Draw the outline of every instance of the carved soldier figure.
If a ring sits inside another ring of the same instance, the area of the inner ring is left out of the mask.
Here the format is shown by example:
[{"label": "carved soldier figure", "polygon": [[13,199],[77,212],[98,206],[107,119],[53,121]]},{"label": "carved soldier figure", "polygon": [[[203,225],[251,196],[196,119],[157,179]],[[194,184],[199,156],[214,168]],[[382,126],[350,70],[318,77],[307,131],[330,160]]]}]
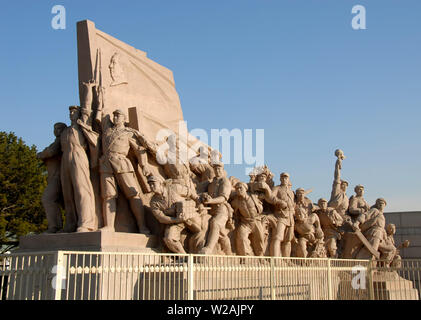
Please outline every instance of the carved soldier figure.
[{"label": "carved soldier figure", "polygon": [[[361,231],[365,237],[369,242],[374,251],[379,251],[379,246],[384,234],[385,222],[385,218],[383,212],[386,205],[386,201],[382,198],[378,198],[375,204],[367,213],[364,217],[364,221],[359,225]],[[372,257],[365,248],[357,254],[357,259],[360,258],[362,259]]]},{"label": "carved soldier figure", "polygon": [[266,184],[271,188],[275,187],[274,186],[273,178],[273,174],[265,164],[263,167],[258,167],[254,168],[252,172],[249,174],[250,178],[249,187],[250,187],[250,191],[251,193],[259,195],[259,197],[262,201],[265,197],[264,195],[266,190],[262,187],[264,182]]},{"label": "carved soldier figure", "polygon": [[281,182],[281,186],[275,186],[272,191],[268,185],[263,185],[265,189],[265,200],[269,203],[275,205],[275,213],[268,215],[272,230],[272,237],[270,249],[272,256],[281,256],[281,251],[283,257],[289,257],[291,253],[291,242],[294,237],[294,209],[295,205],[294,200],[294,194],[291,190],[291,186],[288,173],[282,173],[280,177]]},{"label": "carved soldier figure", "polygon": [[399,249],[403,247],[403,248],[407,248],[410,244],[409,240],[405,240],[399,247],[396,247],[394,237],[396,230],[396,226],[393,224],[388,224],[385,229],[383,233],[383,237],[380,242],[379,246],[379,250],[381,254],[380,259],[384,261],[386,266],[389,266],[399,268],[402,258],[399,254]]},{"label": "carved soldier figure", "polygon": [[62,194],[62,189],[60,179],[61,152],[60,135],[67,126],[67,125],[61,122],[54,124],[54,134],[56,138],[54,142],[50,146],[46,147],[43,151],[37,154],[37,158],[42,159],[47,168],[48,175],[47,182],[47,186],[44,191],[42,198],[42,202],[45,210],[48,223],[48,228],[46,233],[55,233],[62,229],[62,220],[60,206],[59,202]]},{"label": "carved soldier figure", "polygon": [[125,127],[126,116],[123,111],[118,109],[113,112],[114,125],[109,119],[105,119],[106,123],[102,123],[103,128],[102,139],[103,154],[100,160],[101,188],[101,193],[103,201],[103,215],[105,227],[102,230],[114,231],[114,225],[116,213],[116,199],[118,195],[117,185],[129,202],[131,210],[135,218],[138,227],[139,233],[149,234],[149,231],[145,225],[144,213],[144,209],[140,194],[140,186],[136,176],[134,168],[128,156],[129,150],[132,149],[137,155],[140,148],[147,143],[142,134],[131,128]]},{"label": "carved soldier figure", "polygon": [[[205,151],[204,152],[204,147],[200,147],[198,155],[190,159],[189,163],[190,165],[190,170],[196,175],[197,179],[197,188],[199,193],[206,191],[208,186],[212,181],[215,176],[214,171],[212,167],[209,162],[210,160]],[[203,156],[204,155],[207,157],[203,158]]]},{"label": "carved soldier figure", "polygon": [[319,218],[316,213],[309,211],[307,207],[301,206],[297,206],[295,214],[295,226],[294,228],[297,235],[298,248],[296,253],[298,257],[308,257],[308,249],[311,245],[315,250],[319,244],[323,246],[323,232],[320,223]]},{"label": "carved soldier figure", "polygon": [[187,192],[186,188],[176,183],[172,183],[172,180],[167,180],[165,185],[157,178],[154,176],[149,176],[148,182],[154,195],[151,200],[150,205],[154,217],[162,224],[166,225],[163,240],[167,247],[174,253],[187,253],[181,242],[181,233],[186,227],[190,230],[195,233],[202,231],[201,220],[195,208],[195,202],[190,199],[190,204],[186,200],[187,196],[192,195]]},{"label": "carved soldier figure", "polygon": [[312,191],[307,191],[307,192],[302,188],[298,188],[295,193],[295,213],[297,213],[300,209],[304,209],[308,216],[313,210],[313,205],[311,201],[306,195],[308,193]]},{"label": "carved soldier figure", "polygon": [[342,162],[345,158],[342,150],[338,149],[335,152],[335,154],[338,158],[335,165],[334,179],[332,187],[331,197],[328,203],[328,207],[334,208],[340,214],[341,214],[344,218],[349,206],[349,200],[346,194],[346,191],[348,186],[348,182],[344,180],[341,180],[341,176]]},{"label": "carved soldier figure", "polygon": [[321,198],[318,202],[319,209],[315,212],[318,214],[321,225],[324,235],[324,239],[328,257],[334,258],[338,258],[337,247],[337,243],[341,238],[341,234],[338,228],[343,225],[344,220],[342,216],[333,208],[328,207],[328,203],[326,199]]},{"label": "carved soldier figure", "polygon": [[368,204],[363,197],[364,193],[364,187],[361,185],[357,185],[354,189],[356,194],[351,197],[349,201],[349,206],[348,213],[345,217],[345,222],[342,227],[344,231],[343,239],[342,244],[342,258],[349,259],[354,258],[361,245],[361,241],[355,233],[354,230],[358,230],[361,223],[365,220],[365,216],[367,212],[370,208]]},{"label": "carved soldier figure", "polygon": [[388,265],[392,262],[395,257],[397,252],[397,248],[396,248],[394,239],[394,235],[396,231],[396,226],[393,224],[388,224],[383,232],[383,236],[379,245],[379,250],[381,254],[381,256],[380,256],[382,260],[386,260]]},{"label": "carved soldier figure", "polygon": [[209,222],[209,232],[206,246],[199,252],[203,254],[212,254],[218,241],[221,245],[221,249],[225,254],[230,255],[232,254],[231,245],[228,235],[227,223],[229,223],[232,218],[232,209],[228,202],[231,192],[232,187],[230,182],[226,175],[222,161],[212,163],[215,173],[215,177],[208,188],[208,193],[203,193],[202,195],[204,204],[212,206],[209,213],[212,217]]},{"label": "carved soldier figure", "polygon": [[80,116],[80,108],[76,106],[69,107],[70,112],[71,126],[65,128],[60,136],[60,142],[62,150],[61,171],[61,183],[63,191],[64,202],[66,214],[66,221],[65,232],[75,232],[77,227],[77,232],[86,232],[95,230],[95,204],[94,193],[90,178],[90,167],[87,153],[88,147],[87,142],[77,122]]},{"label": "carved soldier figure", "polygon": [[363,196],[364,194],[364,187],[361,185],[357,185],[354,189],[354,190],[356,194],[352,196],[351,197],[349,201],[349,206],[348,213],[351,218],[352,222],[354,225],[354,227],[358,227],[360,223],[362,223],[365,219],[365,215],[368,211],[370,208],[368,204],[365,200]]},{"label": "carved soldier figure", "polygon": [[161,151],[155,143],[148,142],[145,146],[150,153],[154,156],[159,164],[163,167],[166,177],[173,180],[173,183],[177,183],[187,187],[187,188],[193,192],[195,192],[195,186],[191,178],[191,174],[190,167],[189,163],[184,161],[179,156],[179,147],[180,141],[175,134],[171,134],[167,139],[166,143],[167,143],[169,148],[163,152]]},{"label": "carved soldier figure", "polygon": [[[260,256],[264,255],[264,230],[261,222],[263,207],[261,202],[256,195],[247,193],[248,187],[244,182],[239,182],[235,185],[236,193],[231,203],[234,210],[234,216],[237,212],[238,214],[240,222],[236,230],[236,244],[237,254],[242,255],[253,255]],[[250,244],[249,236],[251,239],[251,247]]]}]

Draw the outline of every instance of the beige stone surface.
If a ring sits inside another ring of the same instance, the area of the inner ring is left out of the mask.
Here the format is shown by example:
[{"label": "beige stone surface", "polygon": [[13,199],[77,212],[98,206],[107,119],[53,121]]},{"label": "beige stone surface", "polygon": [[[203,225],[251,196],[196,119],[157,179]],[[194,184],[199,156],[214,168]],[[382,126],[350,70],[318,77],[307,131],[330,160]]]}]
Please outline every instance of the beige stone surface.
[{"label": "beige stone surface", "polygon": [[[137,49],[97,29],[92,21],[86,20],[77,23],[78,46],[79,83],[86,82],[92,79],[102,80],[100,85],[107,88],[109,103],[105,113],[110,114],[119,107],[129,115],[129,108],[137,107],[137,122],[147,137],[154,140],[158,130],[162,128],[168,128],[176,132],[178,131],[178,121],[183,120],[183,116],[178,94],[176,90],[172,71],[160,65],[147,57],[147,53]],[[115,82],[113,75],[118,78]]]},{"label": "beige stone surface", "polygon": [[158,244],[156,236],[148,236],[143,234],[131,233],[107,232],[102,232],[98,231],[96,232],[57,234],[29,235],[20,238],[20,242],[18,252],[70,250],[81,251],[132,252],[153,252],[150,248],[155,248]]}]

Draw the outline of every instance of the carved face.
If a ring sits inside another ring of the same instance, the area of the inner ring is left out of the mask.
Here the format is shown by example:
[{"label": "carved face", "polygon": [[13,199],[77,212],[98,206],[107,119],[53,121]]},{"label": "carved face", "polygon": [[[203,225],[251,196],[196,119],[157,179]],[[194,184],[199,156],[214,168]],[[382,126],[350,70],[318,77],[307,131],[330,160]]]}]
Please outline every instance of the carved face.
[{"label": "carved face", "polygon": [[297,201],[302,201],[304,198],[304,193],[303,191],[299,191],[296,193],[297,199]]},{"label": "carved face", "polygon": [[346,192],[348,185],[346,182],[342,182],[341,185],[341,191]]},{"label": "carved face", "polygon": [[245,187],[243,186],[245,185],[239,184],[237,185],[236,186],[236,191],[239,196],[243,198],[246,196],[246,192],[247,192]]},{"label": "carved face", "polygon": [[117,113],[115,115],[114,113],[113,121],[116,126],[119,126],[124,125],[125,120],[125,116],[121,114]]},{"label": "carved face", "polygon": [[288,186],[289,184],[289,177],[284,175],[285,176],[281,176],[280,178],[281,182],[281,185],[285,185]]},{"label": "carved face", "polygon": [[394,235],[396,231],[396,228],[394,224],[389,224],[388,226],[387,224],[387,228],[386,230],[388,235]]},{"label": "carved face", "polygon": [[355,189],[356,193],[357,196],[361,196],[361,198],[364,194],[364,189],[363,187],[359,187]]},{"label": "carved face", "polygon": [[319,204],[320,209],[323,209],[321,210],[326,211],[328,206],[327,202],[325,201],[320,201]]},{"label": "carved face", "polygon": [[265,174],[261,174],[257,176],[257,181],[260,182],[266,182],[267,176]]},{"label": "carved face", "polygon": [[380,201],[377,202],[377,208],[381,211],[383,211],[386,206],[386,203],[385,202],[380,200]]},{"label": "carved face", "polygon": [[219,178],[224,176],[224,168],[221,166],[216,166],[214,167],[215,175],[215,176]]},{"label": "carved face", "polygon": [[80,111],[77,109],[71,109],[70,112],[70,120],[75,122],[79,119],[80,115]]},{"label": "carved face", "polygon": [[152,192],[156,193],[154,194],[159,194],[159,195],[163,193],[163,188],[161,183],[159,182],[151,182],[150,185]]},{"label": "carved face", "polygon": [[57,137],[59,137],[65,128],[64,126],[55,126],[54,129],[54,135]]}]

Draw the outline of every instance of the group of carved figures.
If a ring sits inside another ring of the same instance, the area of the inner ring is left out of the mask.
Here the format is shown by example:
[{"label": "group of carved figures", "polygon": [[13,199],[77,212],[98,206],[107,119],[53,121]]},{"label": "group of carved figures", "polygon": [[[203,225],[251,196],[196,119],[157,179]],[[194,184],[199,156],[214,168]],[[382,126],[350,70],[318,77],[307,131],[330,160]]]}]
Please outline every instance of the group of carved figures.
[{"label": "group of carved figures", "polygon": [[[148,235],[152,234],[146,226],[145,215],[152,215],[159,224],[157,235],[161,241],[162,250],[178,253],[214,254],[297,257],[366,258],[374,257],[386,260],[389,264],[399,259],[399,251],[394,242],[395,225],[386,225],[383,211],[387,202],[380,197],[371,208],[364,198],[364,188],[361,184],[355,187],[355,194],[349,199],[346,193],[348,182],[341,179],[342,161],[346,158],[341,150],[335,150],[337,158],[330,201],[322,198],[315,204],[306,196],[309,192],[301,188],[293,192],[289,174],[285,172],[280,174],[280,185],[275,186],[273,175],[266,166],[255,168],[250,174],[250,180],[247,184],[234,177],[227,178],[223,164],[218,157],[211,156],[204,158],[201,153],[186,163],[179,161],[159,161],[158,145],[148,139],[140,132],[125,125],[126,115],[120,109],[113,112],[113,121],[103,111],[105,107],[105,90],[92,81],[84,83],[85,93],[81,107],[73,106],[69,107],[71,124],[56,123],[54,127],[55,141],[37,156],[46,163],[48,172],[48,184],[42,199],[48,222],[48,233],[67,232],[114,231],[118,196],[124,196],[136,221],[138,232]],[[157,163],[162,163],[160,174],[153,170],[148,157],[157,159]],[[65,211],[65,226],[62,230],[61,201]],[[145,193],[153,196],[145,199]]]}]

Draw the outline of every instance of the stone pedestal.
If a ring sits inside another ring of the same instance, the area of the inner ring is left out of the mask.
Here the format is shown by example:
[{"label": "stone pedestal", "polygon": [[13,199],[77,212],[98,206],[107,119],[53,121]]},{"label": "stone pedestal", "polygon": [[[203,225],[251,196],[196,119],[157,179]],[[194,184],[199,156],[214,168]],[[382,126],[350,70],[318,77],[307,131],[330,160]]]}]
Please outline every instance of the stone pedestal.
[{"label": "stone pedestal", "polygon": [[401,277],[395,272],[377,272],[373,274],[373,280],[374,298],[377,300],[419,300],[418,290],[414,288],[414,284],[412,281],[405,279]]},{"label": "stone pedestal", "polygon": [[85,251],[108,252],[127,252],[150,253],[157,252],[154,248],[158,247],[158,240],[156,236],[148,236],[143,234],[133,233],[107,232],[97,231],[96,232],[68,233],[32,235],[21,237],[20,240],[19,248],[16,252],[22,253],[31,252],[43,252],[63,250],[68,251]]}]

